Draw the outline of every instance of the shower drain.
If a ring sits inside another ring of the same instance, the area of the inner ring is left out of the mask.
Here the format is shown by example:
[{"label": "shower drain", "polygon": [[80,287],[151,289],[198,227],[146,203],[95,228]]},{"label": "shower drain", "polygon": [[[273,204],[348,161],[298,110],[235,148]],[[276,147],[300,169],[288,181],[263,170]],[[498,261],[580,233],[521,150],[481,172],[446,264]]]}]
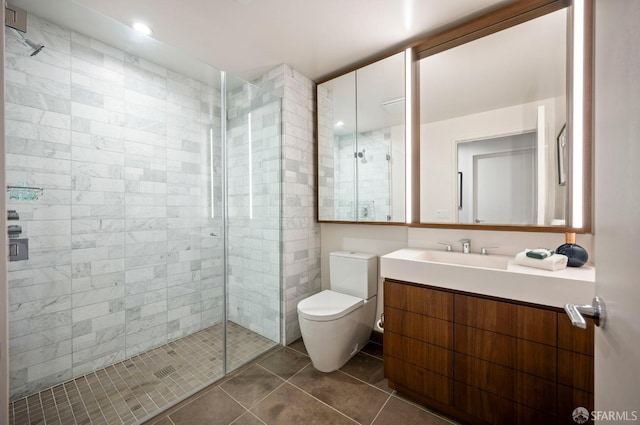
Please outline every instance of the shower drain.
[{"label": "shower drain", "polygon": [[162,379],[166,377],[175,372],[176,372],[176,369],[171,365],[165,367],[154,372],[154,374],[157,378]]}]

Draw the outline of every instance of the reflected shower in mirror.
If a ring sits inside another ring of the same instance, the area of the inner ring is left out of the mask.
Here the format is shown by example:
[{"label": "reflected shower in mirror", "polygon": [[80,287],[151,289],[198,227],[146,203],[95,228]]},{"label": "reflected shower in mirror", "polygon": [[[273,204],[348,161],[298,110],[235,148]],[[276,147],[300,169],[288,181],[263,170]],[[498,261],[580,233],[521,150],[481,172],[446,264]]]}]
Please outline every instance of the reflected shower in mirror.
[{"label": "reflected shower in mirror", "polygon": [[405,146],[404,51],[318,85],[318,212],[320,221],[395,222],[405,222]]},{"label": "reflected shower in mirror", "polygon": [[420,61],[420,221],[424,223],[444,223],[539,226],[565,225],[566,187],[558,184],[556,137],[567,121],[566,66],[567,10],[563,9],[425,58]]}]

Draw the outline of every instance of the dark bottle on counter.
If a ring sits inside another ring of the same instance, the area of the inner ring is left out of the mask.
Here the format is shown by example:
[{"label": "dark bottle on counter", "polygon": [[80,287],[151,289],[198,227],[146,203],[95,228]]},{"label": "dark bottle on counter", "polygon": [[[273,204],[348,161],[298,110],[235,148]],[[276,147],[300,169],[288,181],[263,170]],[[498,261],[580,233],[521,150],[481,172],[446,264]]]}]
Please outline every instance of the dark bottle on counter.
[{"label": "dark bottle on counter", "polygon": [[581,267],[587,262],[588,258],[588,254],[584,248],[576,244],[576,233],[566,233],[566,243],[560,246],[556,249],[556,253],[559,254],[564,255],[568,257],[568,261],[567,265],[571,267]]}]

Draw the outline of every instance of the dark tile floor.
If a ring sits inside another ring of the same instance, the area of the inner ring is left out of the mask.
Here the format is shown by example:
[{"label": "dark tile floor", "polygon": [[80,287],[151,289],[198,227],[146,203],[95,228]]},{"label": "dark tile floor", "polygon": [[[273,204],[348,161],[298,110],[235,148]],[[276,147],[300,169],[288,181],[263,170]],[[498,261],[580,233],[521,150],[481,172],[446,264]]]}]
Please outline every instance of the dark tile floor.
[{"label": "dark tile floor", "polygon": [[9,425],[132,425],[139,422],[223,376],[224,345],[226,340],[228,367],[233,370],[248,362],[260,353],[264,353],[274,346],[275,342],[230,321],[226,325],[218,324],[133,357],[10,403],[9,408]]},{"label": "dark tile floor", "polygon": [[450,425],[454,423],[410,402],[389,388],[383,374],[382,346],[371,342],[338,371],[327,373],[322,373],[313,368],[302,341],[300,340],[287,347],[279,347],[237,371],[145,423],[147,425],[261,425],[314,425],[366,424],[385,425]]}]

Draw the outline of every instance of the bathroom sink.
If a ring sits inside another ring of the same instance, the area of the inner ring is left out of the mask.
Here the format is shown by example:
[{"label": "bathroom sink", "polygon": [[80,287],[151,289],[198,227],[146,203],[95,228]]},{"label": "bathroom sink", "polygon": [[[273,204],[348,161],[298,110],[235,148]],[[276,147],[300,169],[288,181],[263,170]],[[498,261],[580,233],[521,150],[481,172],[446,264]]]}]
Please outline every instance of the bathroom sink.
[{"label": "bathroom sink", "polygon": [[383,278],[415,283],[513,300],[562,308],[567,303],[590,303],[595,295],[595,271],[593,267],[584,266],[579,268],[569,267],[563,270],[553,271],[527,267],[515,264],[512,257],[492,254],[484,255],[474,253],[466,254],[441,250],[414,248],[404,248],[380,256],[380,273]]},{"label": "bathroom sink", "polygon": [[426,250],[421,254],[415,257],[416,260],[422,261],[426,261],[456,265],[478,267],[505,270],[507,269],[510,257],[495,255],[484,255],[472,253],[464,254],[459,252],[441,251]]}]

